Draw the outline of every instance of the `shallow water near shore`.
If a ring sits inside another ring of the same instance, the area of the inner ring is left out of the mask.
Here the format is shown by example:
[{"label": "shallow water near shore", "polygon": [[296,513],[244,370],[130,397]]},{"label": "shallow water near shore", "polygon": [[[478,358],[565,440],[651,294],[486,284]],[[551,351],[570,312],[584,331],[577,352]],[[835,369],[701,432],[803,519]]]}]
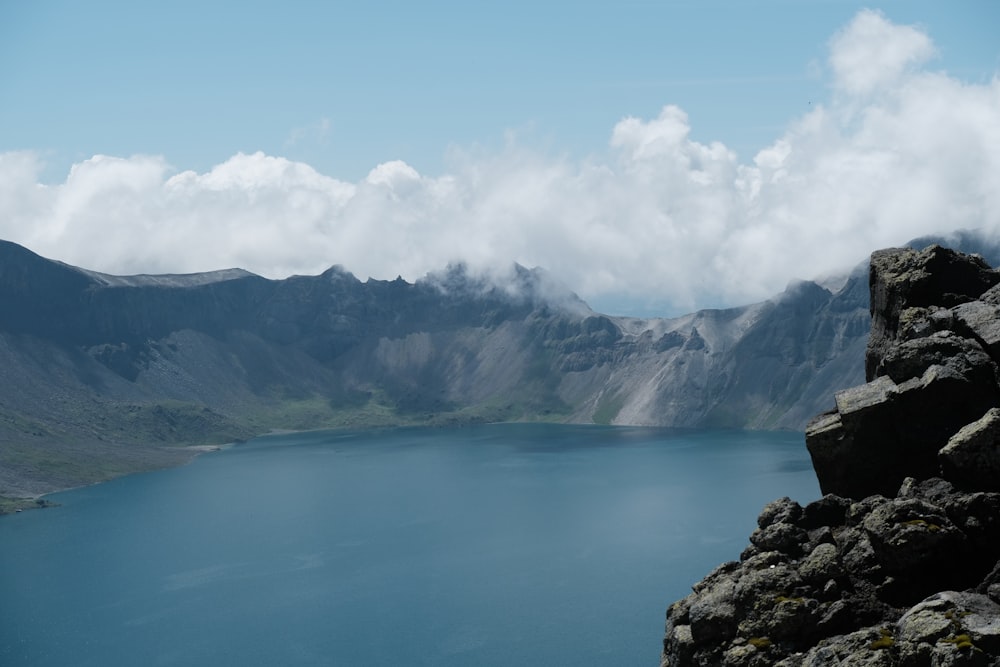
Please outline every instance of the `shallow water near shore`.
[{"label": "shallow water near shore", "polygon": [[0,665],[19,665],[656,665],[666,608],[718,563],[738,558],[763,504],[785,494],[804,504],[820,496],[801,433],[678,430],[541,424],[500,424],[456,428],[304,433],[269,436],[203,456],[185,467],[133,476],[51,496],[61,507],[0,517]]}]

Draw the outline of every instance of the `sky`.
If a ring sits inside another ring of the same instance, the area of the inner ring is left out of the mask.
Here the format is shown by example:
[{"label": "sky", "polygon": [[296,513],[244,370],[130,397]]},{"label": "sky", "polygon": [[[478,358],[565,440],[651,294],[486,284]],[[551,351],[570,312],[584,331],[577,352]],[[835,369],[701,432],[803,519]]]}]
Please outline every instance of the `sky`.
[{"label": "sky", "polygon": [[276,279],[340,265],[362,278],[415,280],[457,262],[500,276],[514,263],[543,269],[602,313],[652,316],[749,303],[772,297],[793,280],[822,278],[849,270],[875,249],[961,228],[1000,234],[1000,4],[992,0],[887,0],[874,5],[846,0],[704,0],[533,2],[173,2],[0,0],[0,236],[53,259],[108,273],[180,273],[239,267]]}]

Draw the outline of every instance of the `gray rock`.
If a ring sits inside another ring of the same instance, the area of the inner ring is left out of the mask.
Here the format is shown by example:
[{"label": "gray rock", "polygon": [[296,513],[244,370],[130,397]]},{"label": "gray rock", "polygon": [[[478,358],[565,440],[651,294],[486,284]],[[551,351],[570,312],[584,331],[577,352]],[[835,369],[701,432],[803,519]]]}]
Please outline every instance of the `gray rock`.
[{"label": "gray rock", "polygon": [[866,377],[871,382],[878,374],[878,368],[885,354],[898,338],[900,317],[906,308],[935,306],[949,308],[975,299],[1000,282],[1000,275],[991,269],[981,257],[962,254],[933,244],[921,251],[906,249],[892,249],[877,251],[872,254],[869,275],[872,328],[866,352]]},{"label": "gray rock", "polygon": [[695,653],[695,646],[690,626],[688,625],[680,625],[676,626],[668,626],[667,631],[667,637],[664,643],[665,647],[670,646],[673,654],[668,658],[665,652],[661,660],[661,667],[668,667],[671,665],[678,665],[689,664]]},{"label": "gray rock", "polygon": [[[984,367],[992,371],[991,360],[979,343],[969,338],[964,338],[948,330],[934,332],[928,336],[904,341],[889,350],[883,359],[882,366],[886,375],[898,384],[914,378],[919,378],[933,365],[953,365],[962,374],[968,373],[977,367]],[[989,381],[990,375],[986,374],[983,379]]]},{"label": "gray rock", "polygon": [[839,554],[845,568],[859,578],[871,581],[882,579],[882,568],[876,556],[868,536],[863,530],[857,527],[850,527],[840,531],[836,535]]},{"label": "gray rock", "polygon": [[1000,556],[1000,492],[963,492],[956,490],[950,482],[939,478],[919,481],[909,480],[901,487],[899,497],[923,499],[944,510],[955,526],[965,534],[969,544],[970,558],[962,565],[970,572],[970,576],[980,576],[991,569]]},{"label": "gray rock", "polygon": [[777,500],[768,503],[761,511],[758,516],[757,523],[759,528],[763,529],[773,524],[781,522],[785,523],[796,524],[801,518],[803,509],[799,504],[786,496]]},{"label": "gray rock", "polygon": [[[995,367],[984,352],[973,342],[953,336],[935,334],[935,340],[924,348],[932,351],[925,363],[910,357],[909,353],[919,356],[923,349],[916,342],[906,342],[907,354],[898,356],[898,377],[907,379],[898,384],[886,374],[865,385],[840,392],[836,395],[837,415],[823,415],[806,426],[807,445],[823,492],[858,498],[875,493],[893,495],[907,476],[923,479],[939,475],[938,451],[947,444],[949,438],[1000,401],[1000,394],[995,381]],[[920,376],[906,377],[921,369]]]},{"label": "gray rock", "polygon": [[817,546],[800,564],[799,573],[803,580],[814,582],[824,582],[841,576],[843,572],[836,546],[835,544],[824,543]]},{"label": "gray rock", "polygon": [[952,310],[935,306],[929,307],[910,307],[903,310],[900,315],[897,334],[898,340],[903,341],[929,336],[938,331],[954,330],[956,326]]},{"label": "gray rock", "polygon": [[978,300],[991,305],[1000,305],[1000,284],[998,284],[985,291],[978,299]]},{"label": "gray rock", "polygon": [[880,628],[869,628],[845,635],[836,636],[823,640],[802,657],[801,662],[787,664],[797,664],[803,667],[891,667],[895,664],[893,658],[891,636],[887,636]]},{"label": "gray rock", "polygon": [[1000,305],[977,300],[959,305],[951,309],[956,324],[978,340],[994,360],[1000,361]]},{"label": "gray rock", "polygon": [[889,377],[881,377],[872,382],[840,392],[836,396],[837,412],[820,415],[806,426],[806,443],[823,493],[859,498],[883,491],[886,484],[883,472],[889,461],[898,461],[898,453],[885,451],[887,447],[877,447],[872,443],[880,441],[894,445],[896,440],[893,427],[885,418],[891,410],[890,400],[897,390],[896,384]]},{"label": "gray rock", "polygon": [[949,665],[991,664],[987,656],[992,656],[995,661],[1000,653],[1000,605],[983,595],[969,592],[944,591],[932,595],[911,608],[896,623],[899,656],[903,664],[916,664],[930,660],[930,664]]},{"label": "gray rock", "polygon": [[807,540],[803,546],[804,553],[810,553],[818,546],[822,544],[836,544],[833,528],[829,526],[822,526],[807,532]]},{"label": "gray rock", "polygon": [[699,643],[724,641],[735,636],[737,628],[736,607],[736,583],[728,579],[723,579],[712,584],[697,594],[690,606],[688,613],[691,637]]},{"label": "gray rock", "polygon": [[1000,408],[991,408],[980,419],[965,426],[956,433],[939,452],[939,459],[943,475],[962,488],[979,490],[1000,491]]},{"label": "gray rock", "polygon": [[755,529],[750,537],[751,543],[763,551],[776,551],[795,556],[801,555],[804,543],[808,540],[808,535],[805,530],[789,523],[780,522],[769,525],[763,529],[759,528]]},{"label": "gray rock", "polygon": [[953,632],[953,618],[944,616],[948,606],[938,597],[942,594],[936,594],[912,607],[903,615],[897,623],[897,632],[900,640],[913,643],[923,643],[934,644],[938,639],[946,637]]},{"label": "gray rock", "polygon": [[737,645],[730,648],[723,653],[721,665],[724,667],[752,667],[759,666],[763,667],[771,664],[766,655],[766,652],[769,647],[762,644],[758,646],[754,644],[747,643]]},{"label": "gray rock", "polygon": [[969,556],[967,537],[952,522],[942,509],[920,499],[894,499],[874,509],[866,518],[863,525],[876,559],[882,565],[884,572],[894,580],[892,590],[886,592],[891,600],[918,599],[934,591],[964,582],[967,574],[962,565]]}]

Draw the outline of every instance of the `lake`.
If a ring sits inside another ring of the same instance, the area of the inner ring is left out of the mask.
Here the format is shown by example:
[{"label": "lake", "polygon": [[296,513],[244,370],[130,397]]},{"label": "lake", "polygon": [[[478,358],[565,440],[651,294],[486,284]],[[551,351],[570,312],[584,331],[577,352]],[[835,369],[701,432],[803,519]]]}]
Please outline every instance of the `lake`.
[{"label": "lake", "polygon": [[718,564],[739,557],[763,504],[786,494],[804,504],[820,496],[801,433],[679,430],[540,424],[499,424],[454,428],[316,432],[269,436],[201,457],[181,468],[136,475],[51,496],[61,507],[0,517],[0,664],[7,666],[86,665],[557,665],[658,665],[666,607]]}]

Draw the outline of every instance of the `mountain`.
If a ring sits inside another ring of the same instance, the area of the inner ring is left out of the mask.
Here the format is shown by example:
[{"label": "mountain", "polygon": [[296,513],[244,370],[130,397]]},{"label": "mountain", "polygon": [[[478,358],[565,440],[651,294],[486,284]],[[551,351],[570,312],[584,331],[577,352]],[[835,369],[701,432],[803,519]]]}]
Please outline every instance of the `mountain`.
[{"label": "mountain", "polygon": [[688,427],[803,429],[809,416],[832,406],[833,391],[862,382],[869,321],[866,268],[858,267],[835,292],[811,282],[796,282],[772,300],[739,308],[701,311],[674,319],[639,319],[602,316],[540,271],[515,266],[506,277],[485,279],[458,265],[413,283],[358,279],[337,266],[317,276],[271,280],[237,269],[190,275],[111,276],[45,259],[13,243],[0,241],[0,496],[32,496],[137,470],[178,463],[191,455],[190,445],[214,445],[280,429],[533,420]]}]

